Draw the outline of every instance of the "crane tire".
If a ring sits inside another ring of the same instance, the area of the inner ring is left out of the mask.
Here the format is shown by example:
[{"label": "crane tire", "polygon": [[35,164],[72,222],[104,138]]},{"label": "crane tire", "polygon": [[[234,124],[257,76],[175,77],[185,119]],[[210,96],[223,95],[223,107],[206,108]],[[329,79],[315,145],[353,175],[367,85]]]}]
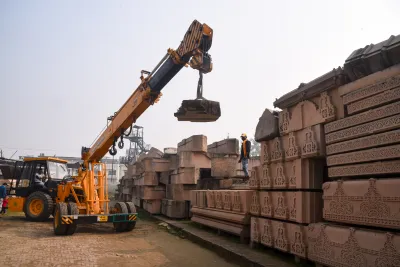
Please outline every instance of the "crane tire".
[{"label": "crane tire", "polygon": [[[125,214],[123,213],[128,213],[128,209],[127,205],[123,202],[117,202],[114,207],[117,211],[116,214],[120,213]],[[113,224],[116,232],[122,232],[126,231],[127,227],[127,223],[125,222],[114,222]]]},{"label": "crane tire", "polygon": [[[67,204],[68,214],[69,215],[79,215],[79,210],[76,203],[74,202],[70,202]],[[68,225],[66,234],[69,235],[73,235],[75,233],[77,226],[77,225],[74,221],[72,224]]]},{"label": "crane tire", "polygon": [[58,202],[60,203],[56,203],[55,213],[53,223],[53,227],[55,235],[66,235],[68,230],[69,225],[67,224],[62,224],[62,219],[60,218],[64,215],[68,215],[68,208],[67,204],[63,202]]},{"label": "crane tire", "polygon": [[36,192],[31,193],[27,198],[24,205],[24,210],[26,218],[31,221],[40,222],[47,220],[52,214],[54,206],[54,204],[53,200],[50,195],[44,192],[40,191],[36,191]]},{"label": "crane tire", "polygon": [[[126,205],[128,209],[129,214],[130,213],[136,213],[136,208],[133,202],[125,202]],[[131,231],[135,228],[136,224],[136,221],[132,221],[134,222],[127,222],[127,226],[126,231]]]}]

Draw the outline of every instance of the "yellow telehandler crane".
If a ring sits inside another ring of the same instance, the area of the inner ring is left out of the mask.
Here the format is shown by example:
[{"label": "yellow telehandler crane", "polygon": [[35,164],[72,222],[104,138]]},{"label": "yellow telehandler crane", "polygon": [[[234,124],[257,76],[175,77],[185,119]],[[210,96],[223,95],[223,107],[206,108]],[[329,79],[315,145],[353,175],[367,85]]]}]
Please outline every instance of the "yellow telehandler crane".
[{"label": "yellow telehandler crane", "polygon": [[[151,72],[141,70],[141,83],[128,99],[116,113],[108,118],[108,126],[96,140],[91,148],[82,147],[81,152],[83,162],[78,169],[78,176],[66,176],[66,161],[52,157],[25,158],[18,176],[13,179],[10,191],[15,197],[10,198],[9,205],[11,211],[24,211],[27,218],[36,221],[43,221],[53,214],[53,226],[55,235],[72,235],[75,231],[78,224],[97,223],[113,223],[116,232],[131,231],[135,227],[137,216],[136,208],[132,202],[117,202],[113,208],[109,207],[108,189],[105,164],[100,161],[106,154],[117,155],[116,144],[121,150],[124,146],[123,138],[129,135],[133,125],[143,112],[150,106],[158,102],[163,88],[184,66],[198,70],[200,76],[197,89],[197,98],[193,100],[183,100],[182,105],[174,115],[179,121],[202,122],[210,122],[215,121],[220,117],[221,113],[219,102],[207,100],[202,95],[202,83],[203,75],[212,71],[212,63],[211,56],[207,53],[212,44],[213,30],[207,25],[194,20],[187,31],[177,50],[168,49],[167,53]],[[43,183],[38,182],[39,174],[47,176],[47,181]]]}]

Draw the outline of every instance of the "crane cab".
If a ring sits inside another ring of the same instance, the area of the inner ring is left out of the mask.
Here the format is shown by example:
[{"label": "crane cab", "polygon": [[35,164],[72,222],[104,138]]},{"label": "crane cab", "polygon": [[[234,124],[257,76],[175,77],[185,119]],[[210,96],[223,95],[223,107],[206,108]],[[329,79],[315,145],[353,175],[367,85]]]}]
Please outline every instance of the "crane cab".
[{"label": "crane cab", "polygon": [[34,221],[43,221],[49,218],[54,213],[55,200],[57,196],[57,186],[68,174],[67,161],[61,159],[49,157],[30,157],[28,158],[24,158],[23,162],[19,162],[16,166],[10,189],[9,210],[16,212],[24,212],[27,219]]}]

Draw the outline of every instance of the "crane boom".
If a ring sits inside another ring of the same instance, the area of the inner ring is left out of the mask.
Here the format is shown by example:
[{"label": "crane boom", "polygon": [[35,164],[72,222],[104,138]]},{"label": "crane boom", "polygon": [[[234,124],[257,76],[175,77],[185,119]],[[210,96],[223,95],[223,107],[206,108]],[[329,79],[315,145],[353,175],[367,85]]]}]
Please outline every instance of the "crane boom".
[{"label": "crane boom", "polygon": [[118,144],[119,148],[123,148],[123,140],[124,132],[131,127],[147,108],[157,102],[161,96],[161,91],[166,85],[184,66],[189,66],[199,71],[200,75],[210,72],[212,68],[211,56],[206,52],[210,49],[212,43],[213,31],[208,25],[202,24],[196,20],[194,20],[187,31],[182,42],[176,50],[168,49],[167,53],[163,58],[151,72],[146,71],[142,71],[141,77],[141,83],[133,93],[114,116],[110,117],[111,122],[90,148],[82,147],[82,158],[86,167],[88,162],[99,162],[109,151],[111,155],[116,155],[116,150],[115,146],[119,138],[121,138]]}]

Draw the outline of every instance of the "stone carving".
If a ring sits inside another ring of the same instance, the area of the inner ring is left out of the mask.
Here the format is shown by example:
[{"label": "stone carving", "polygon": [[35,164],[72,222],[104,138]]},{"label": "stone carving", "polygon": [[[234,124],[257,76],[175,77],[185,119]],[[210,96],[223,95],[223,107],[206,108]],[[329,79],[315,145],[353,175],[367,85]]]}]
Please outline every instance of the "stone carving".
[{"label": "stone carving", "polygon": [[275,248],[279,249],[283,251],[289,251],[290,247],[290,245],[288,241],[287,235],[284,223],[279,223],[277,229],[277,236],[274,240],[274,242]]},{"label": "stone carving", "polygon": [[277,199],[277,204],[274,210],[274,217],[278,218],[287,219],[288,219],[288,209],[286,204],[285,197],[281,191]]},{"label": "stone carving", "polygon": [[288,110],[286,109],[283,110],[283,111],[279,113],[279,131],[281,134],[285,134],[288,133],[289,129],[290,118],[290,114]]},{"label": "stone carving", "polygon": [[261,166],[254,166],[251,171],[251,175],[249,181],[249,188],[252,189],[259,189],[260,185],[260,177],[262,174],[262,172],[260,176],[260,172]]},{"label": "stone carving", "polygon": [[221,191],[217,191],[215,192],[215,196],[216,202],[215,200],[216,208],[219,209],[223,209],[224,205],[223,207],[223,198],[222,193]]},{"label": "stone carving", "polygon": [[259,227],[258,218],[252,217],[251,222],[252,223],[251,236],[252,241],[255,242],[259,243],[260,242],[260,238]]},{"label": "stone carving", "polygon": [[397,250],[393,242],[394,235],[391,233],[386,233],[386,241],[383,248],[379,251],[379,256],[375,261],[375,266],[379,267],[394,266],[400,266],[400,255]]},{"label": "stone carving", "polygon": [[362,111],[368,109],[390,102],[394,100],[399,100],[400,98],[400,87],[394,89],[386,91],[380,94],[352,103],[347,106],[347,110],[349,114],[351,114]]},{"label": "stone carving", "polygon": [[[344,181],[329,182],[324,184],[324,194],[323,199],[325,204],[324,213],[324,218],[328,220],[374,226],[400,229],[400,216],[399,212],[400,202],[400,196],[397,195],[400,188],[400,182],[395,179],[370,179],[368,180]],[[334,189],[335,184],[337,186],[334,195],[331,194],[332,190],[331,185]],[[378,186],[382,189],[383,195],[378,191]],[[350,193],[346,194],[344,188]]]},{"label": "stone carving", "polygon": [[284,156],[281,144],[280,138],[278,137],[274,139],[273,145],[271,153],[271,162],[282,161]]},{"label": "stone carving", "polygon": [[276,175],[274,178],[274,182],[273,187],[280,188],[286,188],[288,185],[288,181],[285,175],[284,168],[283,164],[281,164],[279,163],[276,168]]},{"label": "stone carving", "polygon": [[344,243],[343,248],[340,255],[340,262],[341,262],[349,266],[363,267],[367,266],[367,261],[365,257],[361,251],[360,247],[355,237],[354,236],[355,230],[354,228],[350,228],[350,235],[347,241]]},{"label": "stone carving", "polygon": [[336,131],[361,124],[391,116],[395,115],[400,113],[400,101],[394,103],[377,108],[369,110],[359,114],[347,117],[343,119],[332,122],[324,125],[326,134],[332,132]]},{"label": "stone carving", "polygon": [[262,164],[269,164],[270,162],[270,157],[269,153],[268,142],[262,142]]},{"label": "stone carving", "polygon": [[327,134],[325,140],[327,145],[328,144],[344,141],[351,139],[368,135],[372,133],[379,133],[398,128],[400,127],[400,115],[396,115],[391,117],[385,118],[360,125],[356,126],[346,129],[331,133]]},{"label": "stone carving", "polygon": [[292,171],[289,178],[289,187],[293,187],[295,188],[297,184],[296,179],[296,162],[293,162],[292,165],[291,169]]},{"label": "stone carving", "polygon": [[302,148],[302,157],[310,157],[318,155],[318,145],[315,139],[314,134],[314,133],[311,127],[308,127],[306,132],[305,135],[305,141]]},{"label": "stone carving", "polygon": [[272,202],[270,194],[272,194],[269,192],[265,192],[264,194],[263,192],[263,197],[259,199],[262,201],[261,208],[261,215],[264,216],[269,217],[273,217],[274,213],[273,214]]},{"label": "stone carving", "polygon": [[319,108],[318,110],[321,115],[326,122],[329,121],[334,120],[336,115],[336,111],[335,108],[331,102],[330,96],[329,96],[327,92],[323,92],[322,94],[321,92],[319,103]]},{"label": "stone carving", "polygon": [[343,104],[348,104],[367,97],[389,90],[395,87],[400,86],[400,76],[395,76],[387,79],[378,83],[354,91],[347,94],[342,97]]},{"label": "stone carving", "polygon": [[400,145],[396,145],[392,146],[389,146],[359,151],[330,156],[327,157],[327,166],[342,165],[352,163],[359,163],[363,162],[383,160],[387,159],[400,158]]},{"label": "stone carving", "polygon": [[309,238],[308,236],[309,244],[309,255],[316,261],[325,263],[334,266],[335,260],[334,262],[335,254],[333,248],[334,243],[330,241],[325,231],[326,227],[326,224],[319,225],[320,227],[319,235],[316,238],[311,235],[315,230],[315,225],[311,224],[308,228]]},{"label": "stone carving", "polygon": [[241,212],[242,211],[242,207],[241,198],[239,192],[235,191],[237,192],[233,192],[233,199],[232,210],[237,212]]},{"label": "stone carving", "polygon": [[289,135],[289,146],[285,151],[285,159],[288,160],[289,160],[301,157],[300,156],[300,150],[296,143],[295,136],[293,132],[292,131]]},{"label": "stone carving", "polygon": [[[296,221],[297,217],[297,209],[296,196],[296,192],[292,192],[294,193],[294,198],[293,196],[292,203],[290,209],[289,216],[290,220]],[[306,208],[308,207],[303,207]]]},{"label": "stone carving", "polygon": [[376,147],[384,145],[387,145],[400,142],[400,130],[394,130],[396,131],[387,132],[356,139],[330,145],[327,146],[327,154],[329,155],[344,152],[363,149],[372,147]]},{"label": "stone carving", "polygon": [[302,232],[301,229],[299,231],[295,231],[295,238],[294,242],[291,243],[291,253],[301,256],[307,257],[306,256],[306,245],[304,241],[303,234],[303,230]]},{"label": "stone carving", "polygon": [[229,191],[224,191],[223,196],[223,209],[226,210],[231,210],[232,208],[232,199],[231,192]]},{"label": "stone carving", "polygon": [[216,207],[215,202],[215,196],[214,191],[209,190],[206,192],[207,200],[207,204],[209,208],[214,208]]},{"label": "stone carving", "polygon": [[263,220],[264,222],[263,226],[262,230],[263,229],[261,237],[261,243],[267,246],[272,247],[274,246],[274,241],[272,233],[272,229],[271,222],[270,220]]},{"label": "stone carving", "polygon": [[260,181],[260,188],[270,188],[272,187],[272,183],[270,175],[270,170],[268,165],[263,165],[262,169],[263,169],[262,173],[262,177]]},{"label": "stone carving", "polygon": [[389,161],[373,163],[356,164],[354,165],[335,167],[330,167],[328,170],[328,177],[338,177],[355,176],[370,175],[385,174],[389,174],[400,173],[400,160],[395,160],[393,161]]},{"label": "stone carving", "polygon": [[252,197],[250,209],[250,213],[257,216],[260,215],[261,208],[260,203],[259,194],[256,190],[254,193],[253,191]]}]

